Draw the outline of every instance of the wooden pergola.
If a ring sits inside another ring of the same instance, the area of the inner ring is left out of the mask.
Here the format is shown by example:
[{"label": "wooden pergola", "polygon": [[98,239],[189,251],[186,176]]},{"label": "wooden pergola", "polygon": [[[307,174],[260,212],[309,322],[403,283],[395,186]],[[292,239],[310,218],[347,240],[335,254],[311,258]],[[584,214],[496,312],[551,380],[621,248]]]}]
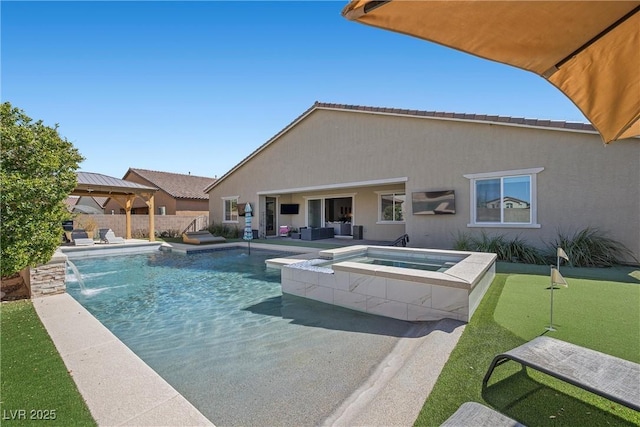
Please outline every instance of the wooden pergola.
[{"label": "wooden pergola", "polygon": [[154,197],[158,188],[143,185],[96,173],[82,172],[77,172],[77,185],[71,195],[97,197],[108,197],[116,201],[125,210],[126,220],[126,230],[125,239],[131,239],[131,212],[135,198],[139,197],[147,204],[149,212],[149,241],[155,241],[154,210]]}]

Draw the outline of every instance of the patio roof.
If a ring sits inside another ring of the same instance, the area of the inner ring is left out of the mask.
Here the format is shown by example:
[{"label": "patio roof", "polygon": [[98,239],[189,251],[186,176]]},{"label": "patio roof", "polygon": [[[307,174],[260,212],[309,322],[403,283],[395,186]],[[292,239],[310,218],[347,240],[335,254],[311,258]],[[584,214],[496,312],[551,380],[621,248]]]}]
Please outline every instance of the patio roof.
[{"label": "patio roof", "polygon": [[97,173],[83,172],[77,172],[77,184],[76,188],[71,195],[86,196],[99,196],[110,197],[116,195],[138,195],[158,192],[158,188],[146,186],[136,183]]},{"label": "patio roof", "polygon": [[83,172],[77,172],[77,184],[71,195],[96,197],[97,196],[110,197],[118,203],[125,209],[126,221],[126,233],[125,238],[132,239],[131,228],[131,211],[135,197],[143,199],[149,208],[149,241],[155,241],[154,210],[154,197],[159,188],[147,186],[97,173]]}]

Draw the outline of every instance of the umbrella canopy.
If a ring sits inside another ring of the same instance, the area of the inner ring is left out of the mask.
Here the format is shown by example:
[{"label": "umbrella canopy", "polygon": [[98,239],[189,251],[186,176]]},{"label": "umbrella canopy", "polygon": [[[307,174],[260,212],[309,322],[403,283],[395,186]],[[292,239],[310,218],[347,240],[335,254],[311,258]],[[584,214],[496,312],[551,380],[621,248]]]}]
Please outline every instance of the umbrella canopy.
[{"label": "umbrella canopy", "polygon": [[569,97],[600,133],[605,143],[624,138],[640,135],[640,1],[414,1],[392,0],[384,1],[353,0],[341,12],[349,20],[417,37],[484,58],[533,72],[543,77]]},{"label": "umbrella canopy", "polygon": [[246,240],[252,240],[253,238],[252,223],[252,209],[249,203],[246,203],[245,208],[245,226],[243,239]]}]

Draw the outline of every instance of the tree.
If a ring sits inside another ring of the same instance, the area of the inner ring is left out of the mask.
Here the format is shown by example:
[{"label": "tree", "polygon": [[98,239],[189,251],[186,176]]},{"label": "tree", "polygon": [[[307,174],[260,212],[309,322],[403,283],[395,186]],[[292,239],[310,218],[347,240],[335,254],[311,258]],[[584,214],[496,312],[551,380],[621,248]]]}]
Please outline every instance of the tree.
[{"label": "tree", "polygon": [[75,172],[83,158],[70,142],[60,137],[57,124],[54,128],[43,125],[42,121],[35,122],[22,111],[5,102],[1,106],[0,140],[1,146],[0,173],[0,233],[1,277],[10,276],[26,267],[48,262],[60,243],[62,233],[61,222],[71,217],[67,210],[64,201],[76,186],[77,177]]}]

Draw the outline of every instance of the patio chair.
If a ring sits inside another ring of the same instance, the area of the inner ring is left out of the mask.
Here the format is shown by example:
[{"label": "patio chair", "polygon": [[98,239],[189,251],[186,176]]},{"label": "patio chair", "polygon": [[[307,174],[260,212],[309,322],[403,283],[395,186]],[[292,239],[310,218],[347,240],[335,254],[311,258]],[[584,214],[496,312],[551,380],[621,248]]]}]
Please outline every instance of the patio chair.
[{"label": "patio chair", "polygon": [[79,246],[88,246],[94,244],[94,240],[88,236],[87,232],[83,229],[76,229],[71,232],[71,237],[74,245]]},{"label": "patio chair", "polygon": [[107,230],[104,235],[104,241],[109,244],[121,244],[125,243],[125,239],[122,237],[117,237],[114,232],[110,229],[107,229]]}]

